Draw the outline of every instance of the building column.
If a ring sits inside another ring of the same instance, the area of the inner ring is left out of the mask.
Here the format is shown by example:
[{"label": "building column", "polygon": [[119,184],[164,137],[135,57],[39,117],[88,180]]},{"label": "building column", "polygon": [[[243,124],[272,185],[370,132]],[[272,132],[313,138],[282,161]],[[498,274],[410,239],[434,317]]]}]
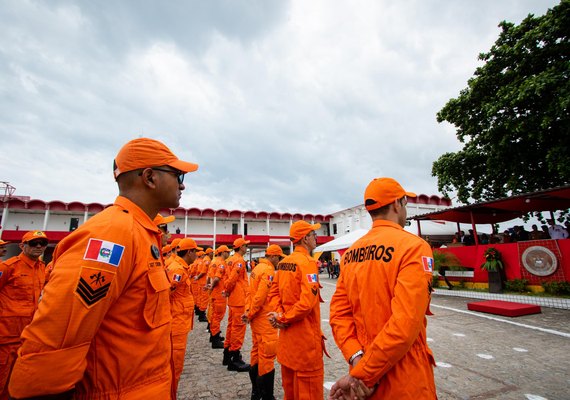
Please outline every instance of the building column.
[{"label": "building column", "polygon": [[50,209],[49,211],[49,206],[47,206],[45,211],[43,225],[42,231],[47,231],[47,227],[49,219]]},{"label": "building column", "polygon": [[244,227],[244,214],[242,213],[240,217],[240,231],[243,238],[245,236]]},{"label": "building column", "polygon": [[185,227],[184,232],[186,238],[188,235],[188,212],[189,211],[185,210]]},{"label": "building column", "polygon": [[270,225],[269,216],[268,214],[266,221],[266,230],[268,238],[268,241],[267,246],[269,246],[270,242]]},{"label": "building column", "polygon": [[2,213],[2,220],[0,226],[0,239],[1,237],[5,226],[6,226],[8,218],[9,212],[9,207],[8,202],[6,202]]},{"label": "building column", "polygon": [[84,216],[83,223],[84,225],[87,221],[89,216],[88,215],[88,206],[85,206]]},{"label": "building column", "polygon": [[216,215],[214,212],[213,223],[213,248],[215,251],[216,247],[216,224],[217,226],[216,219]]}]

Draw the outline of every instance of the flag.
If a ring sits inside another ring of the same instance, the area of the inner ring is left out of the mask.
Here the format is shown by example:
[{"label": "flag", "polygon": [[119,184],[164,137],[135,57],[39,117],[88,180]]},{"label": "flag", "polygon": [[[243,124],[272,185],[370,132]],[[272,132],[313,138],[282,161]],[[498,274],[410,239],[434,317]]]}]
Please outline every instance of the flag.
[{"label": "flag", "polygon": [[422,261],[423,267],[425,272],[433,272],[433,268],[434,262],[433,258],[424,256],[422,256]]},{"label": "flag", "polygon": [[88,245],[84,257],[85,260],[89,260],[96,261],[112,265],[118,267],[125,249],[124,246],[115,243],[97,239],[89,239]]},{"label": "flag", "polygon": [[316,283],[318,282],[317,275],[318,274],[307,274],[307,278],[309,283]]}]

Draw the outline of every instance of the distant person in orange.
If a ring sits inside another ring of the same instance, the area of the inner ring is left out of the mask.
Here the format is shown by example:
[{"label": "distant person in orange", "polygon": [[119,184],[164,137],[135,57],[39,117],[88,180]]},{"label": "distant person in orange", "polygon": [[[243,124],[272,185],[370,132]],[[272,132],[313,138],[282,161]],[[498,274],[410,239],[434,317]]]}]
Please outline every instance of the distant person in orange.
[{"label": "distant person in orange", "polygon": [[172,316],[172,329],[173,359],[175,378],[176,389],[183,369],[188,333],[193,329],[193,320],[194,300],[191,291],[191,286],[189,274],[190,265],[194,262],[197,256],[196,252],[201,249],[192,238],[184,238],[179,242],[177,254],[178,258],[172,262],[168,268],[168,273],[172,287],[170,295],[171,310]]},{"label": "distant person in orange", "polygon": [[[200,288],[198,299],[197,301],[199,310],[200,310],[198,318],[198,322],[209,322],[207,315],[208,307],[210,299],[209,291],[206,289],[208,272],[210,266],[211,260],[210,256],[213,252],[212,248],[207,248],[204,252],[200,266],[198,275],[194,278],[199,282]],[[209,323],[208,328],[209,330]]]},{"label": "distant person in orange", "polygon": [[427,321],[425,316],[429,311],[433,265],[433,255],[429,244],[419,237],[404,230],[407,215],[406,206],[408,197],[417,197],[414,193],[406,192],[397,181],[391,178],[373,179],[365,190],[364,203],[373,221],[372,229],[354,244],[343,254],[341,272],[330,306],[330,323],[336,343],[350,365],[350,373],[339,379],[332,388],[328,399],[350,399],[359,398],[382,399],[437,399],[433,372],[434,358],[427,344],[426,329]]},{"label": "distant person in orange", "polygon": [[174,399],[176,394],[173,380],[170,299],[170,284],[161,256],[160,232],[153,220],[160,209],[178,207],[185,173],[197,170],[198,165],[179,160],[163,143],[147,138],[139,138],[129,142],[120,149],[114,161],[114,176],[120,190],[114,204],[91,218],[59,243],[54,254],[54,269],[34,318],[22,334],[23,344],[19,351],[9,384],[10,395],[16,399],[53,395],[54,399],[72,398],[76,400],[105,399]]},{"label": "distant person in orange", "polygon": [[178,245],[181,240],[180,238],[177,238],[172,241],[170,245],[171,247],[171,253],[169,258],[165,260],[165,266],[168,267],[177,257],[177,249]]},{"label": "distant person in orange", "polygon": [[164,217],[160,214],[157,214],[153,221],[157,226],[162,233],[161,240],[161,247],[163,247],[167,245],[169,240],[171,236],[168,230],[168,228],[167,224],[174,221],[175,217],[172,215],[166,216],[168,217]]},{"label": "distant person in orange", "polygon": [[166,258],[170,257],[171,251],[171,246],[169,245],[165,245],[167,246],[162,247],[162,253],[163,259],[168,259]]},{"label": "distant person in orange", "polygon": [[251,366],[249,373],[252,386],[252,400],[273,400],[275,371],[274,362],[276,356],[278,339],[278,332],[270,323],[266,315],[274,310],[268,302],[268,294],[275,277],[275,269],[280,261],[285,255],[278,245],[272,244],[266,249],[265,256],[253,270],[250,275],[250,293],[247,299],[243,321],[250,324],[252,336],[252,345],[250,362]]},{"label": "distant person in orange", "polygon": [[320,293],[316,260],[310,256],[317,244],[316,231],[322,226],[318,223],[313,225],[303,221],[297,221],[290,226],[290,239],[295,244],[294,252],[278,263],[275,280],[270,291],[270,301],[277,311],[269,313],[269,319],[272,326],[280,329],[277,352],[277,359],[281,366],[283,387],[286,400],[323,399],[324,367],[323,361],[324,339],[320,323]]},{"label": "distant person in orange", "polygon": [[6,255],[7,251],[7,245],[9,242],[1,240],[0,241],[0,259],[4,257]]},{"label": "distant person in orange", "polygon": [[8,378],[12,367],[16,359],[16,351],[21,346],[20,336],[25,326],[29,324],[38,306],[40,295],[45,283],[45,263],[40,259],[48,244],[48,239],[45,233],[41,231],[31,231],[24,234],[19,246],[22,251],[19,255],[0,263],[0,400],[8,400]]},{"label": "distant person in orange", "polygon": [[242,238],[238,238],[233,242],[234,254],[227,261],[228,269],[226,272],[225,289],[224,294],[228,299],[229,312],[226,336],[224,346],[224,354],[223,365],[228,365],[228,370],[233,371],[244,372],[249,371],[250,365],[244,362],[240,351],[244,341],[246,330],[246,324],[241,320],[245,310],[246,298],[249,292],[249,287],[245,261],[243,257],[247,252],[247,245],[251,242]]},{"label": "distant person in orange", "polygon": [[220,335],[221,331],[220,326],[226,311],[227,300],[223,293],[225,289],[224,287],[224,283],[226,268],[226,261],[230,254],[230,250],[225,244],[216,249],[216,256],[211,264],[212,276],[207,288],[211,293],[211,298],[212,314],[210,324],[210,340],[214,349],[223,349],[224,345],[223,340]]},{"label": "distant person in orange", "polygon": [[191,289],[192,295],[194,299],[194,312],[198,317],[200,313],[198,305],[198,300],[200,293],[201,289],[199,283],[195,278],[198,276],[201,266],[204,254],[205,254],[203,250],[201,251],[197,251],[196,256],[197,256],[195,260],[192,264],[190,268],[190,273]]}]

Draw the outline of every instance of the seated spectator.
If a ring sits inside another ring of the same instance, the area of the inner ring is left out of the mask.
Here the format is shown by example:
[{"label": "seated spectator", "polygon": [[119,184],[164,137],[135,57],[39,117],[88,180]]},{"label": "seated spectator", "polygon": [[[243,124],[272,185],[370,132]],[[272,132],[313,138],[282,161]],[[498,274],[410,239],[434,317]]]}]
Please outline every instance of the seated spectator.
[{"label": "seated spectator", "polygon": [[530,233],[529,234],[530,240],[538,240],[543,239],[543,232],[539,230],[538,231],[538,227],[535,223],[533,226],[532,224],[532,229]]},{"label": "seated spectator", "polygon": [[550,236],[549,230],[547,225],[541,225],[542,234],[542,239],[548,239],[552,238]]},{"label": "seated spectator", "polygon": [[553,219],[549,219],[549,225],[548,229],[551,239],[564,239],[568,238],[568,231],[563,227],[561,225],[557,225]]},{"label": "seated spectator", "polygon": [[510,234],[509,230],[505,230],[503,234],[503,243],[512,243],[513,241],[513,239]]},{"label": "seated spectator", "polygon": [[514,229],[515,233],[516,241],[525,241],[529,240],[529,232],[525,230],[523,226],[515,226]]},{"label": "seated spectator", "polygon": [[489,236],[485,233],[484,232],[481,236],[481,239],[480,244],[489,244]]},{"label": "seated spectator", "polygon": [[474,245],[475,243],[474,234],[472,229],[469,229],[469,234],[464,236],[463,241],[464,245],[469,246]]}]

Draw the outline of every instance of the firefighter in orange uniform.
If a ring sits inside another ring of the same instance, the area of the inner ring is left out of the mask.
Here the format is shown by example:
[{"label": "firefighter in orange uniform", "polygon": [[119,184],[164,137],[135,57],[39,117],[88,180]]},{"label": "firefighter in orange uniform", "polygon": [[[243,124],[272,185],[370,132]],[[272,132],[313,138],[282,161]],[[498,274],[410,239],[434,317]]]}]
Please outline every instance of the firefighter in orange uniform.
[{"label": "firefighter in orange uniform", "polygon": [[163,143],[147,138],[139,138],[126,143],[115,158],[114,173],[120,192],[114,204],[90,219],[58,244],[54,257],[54,270],[32,322],[22,333],[23,342],[9,384],[10,395],[16,399],[53,395],[59,399],[72,398],[76,400],[101,399],[174,399],[176,395],[173,383],[170,303],[169,299],[170,285],[160,254],[160,232],[153,220],[160,209],[178,207],[183,185],[184,174],[196,170],[198,165],[179,160]]},{"label": "firefighter in orange uniform", "polygon": [[274,244],[267,247],[265,254],[266,258],[261,259],[259,263],[252,271],[250,275],[250,293],[247,299],[243,321],[250,324],[252,333],[251,366],[249,373],[252,386],[252,400],[273,400],[275,371],[274,364],[277,349],[278,335],[277,330],[270,325],[267,314],[273,311],[267,299],[275,274],[275,268],[284,255],[280,246]]},{"label": "firefighter in orange uniform", "polygon": [[24,234],[19,246],[22,251],[19,255],[0,263],[0,400],[8,399],[7,385],[10,372],[16,357],[16,351],[21,346],[20,336],[25,326],[29,324],[38,306],[40,295],[45,283],[45,265],[40,258],[48,244],[48,239],[45,233],[41,231],[31,231]]},{"label": "firefighter in orange uniform", "polygon": [[224,295],[228,298],[229,313],[224,350],[223,365],[228,365],[228,370],[233,371],[244,372],[249,371],[249,364],[244,362],[240,351],[245,337],[246,329],[246,325],[242,320],[245,308],[246,298],[249,292],[249,287],[247,279],[246,264],[243,257],[247,251],[247,245],[251,242],[238,237],[233,243],[234,253],[227,261],[227,266]]},{"label": "firefighter in orange uniform", "polygon": [[320,224],[310,224],[305,221],[297,221],[290,226],[290,237],[295,246],[293,254],[285,257],[278,265],[275,280],[270,291],[270,302],[276,311],[269,313],[270,324],[280,329],[277,352],[277,359],[281,366],[283,387],[286,400],[311,400],[323,398],[324,368],[323,360],[324,340],[320,323],[320,293],[316,261],[309,255],[316,246],[316,230],[320,229]]},{"label": "firefighter in orange uniform", "polygon": [[427,321],[425,316],[429,311],[433,262],[433,255],[429,244],[417,236],[405,231],[407,197],[416,197],[413,193],[406,192],[399,183],[390,178],[377,178],[369,184],[364,194],[365,205],[373,221],[372,229],[354,244],[343,254],[341,272],[330,306],[330,322],[335,340],[350,366],[350,372],[335,383],[330,394],[331,399],[353,398],[388,399],[437,399],[433,372],[434,358],[427,344],[426,329]]},{"label": "firefighter in orange uniform", "polygon": [[171,246],[169,245],[165,245],[167,246],[162,247],[162,253],[163,259],[167,259],[171,254]]},{"label": "firefighter in orange uniform", "polygon": [[196,254],[196,258],[190,267],[190,273],[191,291],[194,301],[194,312],[198,317],[200,313],[198,305],[198,299],[201,288],[199,286],[199,282],[195,279],[198,274],[201,267],[202,261],[203,261],[204,251],[198,251]]},{"label": "firefighter in orange uniform", "polygon": [[167,245],[169,240],[171,236],[168,230],[168,228],[167,224],[174,221],[175,217],[172,215],[166,216],[168,217],[164,217],[160,214],[157,214],[153,221],[157,226],[162,233],[161,240],[161,247],[163,247]]},{"label": "firefighter in orange uniform", "polygon": [[213,253],[212,248],[207,248],[204,252],[198,275],[194,278],[200,283],[200,289],[198,299],[198,307],[200,311],[199,318],[198,317],[199,322],[208,322],[208,331],[209,329],[209,319],[207,315],[207,311],[212,311],[208,309],[210,298],[209,292],[206,288],[208,276],[208,272],[210,265],[211,259],[209,255]]},{"label": "firefighter in orange uniform", "polygon": [[170,298],[172,318],[172,327],[173,359],[175,378],[176,389],[183,369],[188,333],[193,329],[193,319],[194,301],[191,292],[191,284],[189,274],[189,264],[193,263],[197,257],[196,251],[201,250],[193,239],[189,238],[183,238],[178,245],[178,258],[169,265],[168,272],[172,287]]},{"label": "firefighter in orange uniform", "polygon": [[216,249],[216,256],[212,262],[210,268],[212,272],[211,279],[206,288],[211,292],[211,300],[212,312],[210,326],[210,340],[214,349],[223,349],[224,346],[223,339],[220,335],[221,331],[220,326],[226,311],[226,298],[223,293],[225,289],[224,287],[224,283],[226,267],[226,261],[229,256],[230,250],[227,246],[223,245]]},{"label": "firefighter in orange uniform", "polygon": [[165,259],[165,266],[168,267],[177,257],[177,248],[179,243],[181,239],[180,238],[176,238],[175,240],[174,238],[170,245],[171,247],[171,254],[169,258],[167,259]]}]

